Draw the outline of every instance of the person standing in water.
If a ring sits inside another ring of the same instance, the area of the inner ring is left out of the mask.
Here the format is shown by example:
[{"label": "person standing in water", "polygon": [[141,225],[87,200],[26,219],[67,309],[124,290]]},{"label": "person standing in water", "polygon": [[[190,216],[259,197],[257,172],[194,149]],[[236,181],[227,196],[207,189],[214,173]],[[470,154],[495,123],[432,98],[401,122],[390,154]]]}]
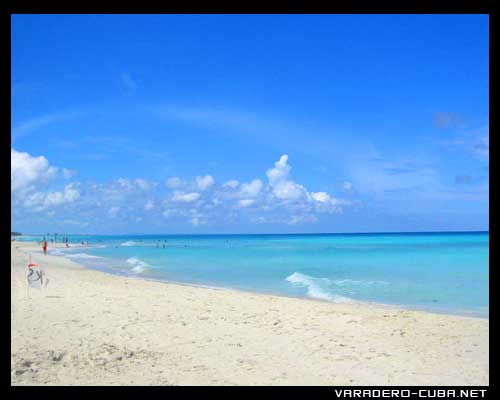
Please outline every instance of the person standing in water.
[{"label": "person standing in water", "polygon": [[47,243],[45,239],[45,237],[42,241],[42,243],[41,243],[44,255],[46,255],[47,249]]}]

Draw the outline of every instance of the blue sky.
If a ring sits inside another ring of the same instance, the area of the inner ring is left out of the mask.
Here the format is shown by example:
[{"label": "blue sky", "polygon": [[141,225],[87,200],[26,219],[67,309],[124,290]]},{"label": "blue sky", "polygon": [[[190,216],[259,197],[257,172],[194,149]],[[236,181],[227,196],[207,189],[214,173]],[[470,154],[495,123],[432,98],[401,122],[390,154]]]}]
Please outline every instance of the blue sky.
[{"label": "blue sky", "polygon": [[12,189],[12,228],[23,232],[136,233],[353,232],[386,231],[487,230],[489,213],[488,16],[482,15],[259,15],[13,15],[12,20]]}]

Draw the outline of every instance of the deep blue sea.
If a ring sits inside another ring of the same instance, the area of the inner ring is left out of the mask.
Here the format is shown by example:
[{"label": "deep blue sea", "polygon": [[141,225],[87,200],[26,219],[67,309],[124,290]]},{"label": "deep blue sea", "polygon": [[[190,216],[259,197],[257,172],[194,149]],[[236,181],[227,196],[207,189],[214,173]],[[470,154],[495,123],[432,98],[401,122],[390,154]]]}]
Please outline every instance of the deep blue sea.
[{"label": "deep blue sea", "polygon": [[[152,279],[197,284],[290,296],[305,297],[335,302],[372,302],[438,312],[489,317],[489,233],[473,233],[415,233],[279,235],[185,235],[69,236],[71,244],[88,240],[89,247],[72,247],[63,250],[49,247],[51,254],[62,254],[87,267],[108,272]],[[27,236],[20,240],[41,240],[40,236],[32,237]]]}]

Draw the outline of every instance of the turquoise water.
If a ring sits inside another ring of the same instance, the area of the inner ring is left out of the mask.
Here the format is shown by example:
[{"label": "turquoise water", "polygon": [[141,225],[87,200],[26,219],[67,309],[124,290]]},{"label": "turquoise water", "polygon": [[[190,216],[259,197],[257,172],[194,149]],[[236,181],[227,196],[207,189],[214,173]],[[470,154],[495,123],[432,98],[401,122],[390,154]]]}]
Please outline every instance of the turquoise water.
[{"label": "turquoise water", "polygon": [[[70,236],[70,243],[88,241],[90,247],[71,247],[67,249],[51,249],[49,241],[49,253],[63,254],[88,267],[118,274],[284,295],[314,298],[334,302],[365,301],[425,310],[487,317],[489,309],[489,233],[401,233],[397,234],[254,235],[185,235],[179,236],[161,235],[113,236]],[[28,240],[34,237],[25,237],[21,240]]]}]

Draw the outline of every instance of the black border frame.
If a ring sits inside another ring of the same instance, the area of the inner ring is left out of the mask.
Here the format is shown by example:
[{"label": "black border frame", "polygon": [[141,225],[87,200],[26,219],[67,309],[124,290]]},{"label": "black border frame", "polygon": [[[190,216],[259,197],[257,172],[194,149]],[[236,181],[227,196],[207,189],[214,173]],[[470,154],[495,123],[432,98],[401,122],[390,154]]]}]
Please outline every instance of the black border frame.
[{"label": "black border frame", "polygon": [[[10,145],[11,117],[11,14],[64,14],[86,13],[109,14],[147,14],[151,13],[174,14],[178,13],[201,14],[213,14],[217,13],[232,14],[248,13],[253,14],[462,14],[489,14],[489,42],[490,130],[496,132],[497,118],[495,105],[498,101],[497,89],[498,81],[493,72],[500,71],[496,58],[498,52],[497,27],[497,4],[495,0],[339,0],[308,1],[289,0],[281,4],[268,2],[246,1],[223,2],[219,1],[179,2],[169,2],[158,0],[142,0],[138,1],[126,0],[68,0],[64,1],[46,0],[4,0],[0,6],[2,12],[0,17],[2,65],[2,92],[5,99],[9,98],[2,108],[3,138]],[[43,394],[64,394],[88,396],[97,393],[121,392],[120,395],[140,396],[145,395],[174,395],[180,397],[191,395],[213,394],[230,396],[241,395],[244,390],[254,396],[263,393],[278,393],[297,398],[308,394],[323,395],[327,398],[336,398],[332,387],[276,387],[272,388],[262,387],[245,388],[219,387],[206,388],[202,387],[128,387],[124,388],[114,387],[110,389],[106,387],[80,387],[76,390],[64,387],[12,387],[10,381],[10,292],[7,279],[4,279],[3,299],[4,321],[8,320],[9,332],[6,326],[2,329],[2,357],[5,361],[4,383],[12,394],[24,393],[39,396]],[[494,333],[496,329],[497,317],[497,308],[493,283],[498,282],[499,276],[491,257],[495,253],[493,244],[490,248],[490,308],[490,330]],[[1,169],[6,174],[10,167],[8,146],[1,146],[3,154],[0,158],[5,167]],[[496,392],[496,374],[490,370],[490,387],[477,387],[477,389],[488,389],[486,397]],[[2,229],[11,224],[10,207],[4,206],[2,212]],[[491,236],[491,228],[497,212],[490,207],[489,221],[490,229],[490,241],[496,239],[496,235]],[[10,251],[7,245],[10,241],[10,233],[5,232],[1,245],[5,246],[5,252]],[[495,160],[490,155],[490,179],[495,176]],[[496,197],[494,183],[490,188],[490,201]],[[490,334],[490,354],[494,354],[495,343]],[[11,205],[11,200],[5,195],[5,205]],[[369,386],[352,387],[358,389],[375,388]],[[410,389],[410,387],[392,387],[400,389]],[[413,390],[425,387],[412,387]],[[495,135],[490,139],[496,140]]]}]

